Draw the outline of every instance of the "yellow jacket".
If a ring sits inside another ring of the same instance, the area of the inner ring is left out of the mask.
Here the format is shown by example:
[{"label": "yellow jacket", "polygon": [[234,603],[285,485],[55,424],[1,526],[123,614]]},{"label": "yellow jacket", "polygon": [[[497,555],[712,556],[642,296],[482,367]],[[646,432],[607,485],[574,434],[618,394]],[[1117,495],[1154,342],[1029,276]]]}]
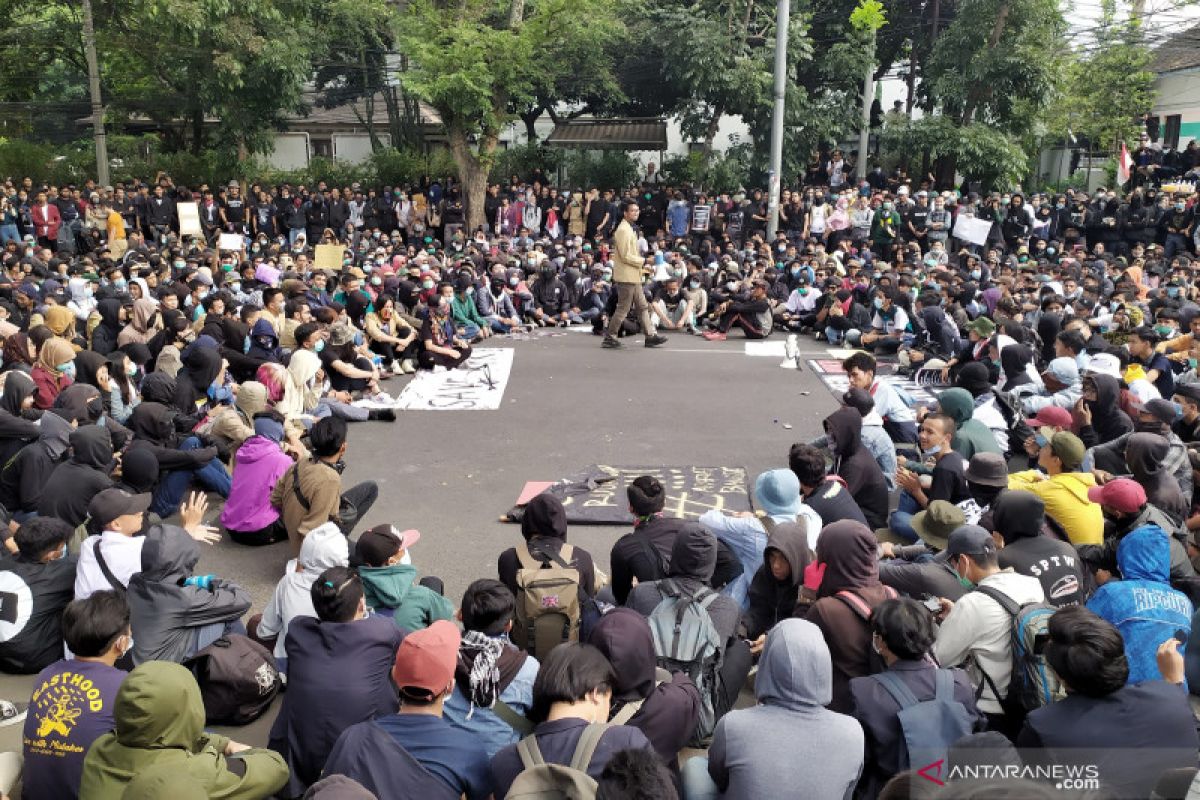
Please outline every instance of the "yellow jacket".
[{"label": "yellow jacket", "polygon": [[1087,490],[1096,484],[1092,473],[1070,472],[1048,477],[1036,470],[1030,470],[1009,475],[1009,489],[1030,491],[1044,501],[1046,513],[1065,531],[1072,545],[1102,544],[1104,524],[1101,506],[1090,501],[1087,496]]},{"label": "yellow jacket", "polygon": [[613,236],[613,263],[613,283],[631,283],[639,285],[642,283],[642,268],[644,261],[637,247],[637,235],[629,222],[623,219],[618,225]]}]

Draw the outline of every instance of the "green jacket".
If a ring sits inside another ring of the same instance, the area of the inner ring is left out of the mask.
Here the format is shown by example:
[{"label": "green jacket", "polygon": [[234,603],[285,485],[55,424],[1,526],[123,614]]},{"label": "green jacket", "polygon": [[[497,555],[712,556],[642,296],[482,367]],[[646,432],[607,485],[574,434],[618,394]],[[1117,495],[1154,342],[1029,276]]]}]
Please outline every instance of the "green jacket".
[{"label": "green jacket", "polygon": [[211,800],[264,800],[284,786],[289,772],[282,757],[273,751],[254,748],[236,754],[244,768],[231,770],[223,753],[230,739],[204,731],[205,715],[199,688],[191,672],[179,664],[153,660],[137,667],[124,681],[114,703],[115,730],[94,741],[85,758],[79,796],[95,800],[119,800],[135,776],[162,765],[174,765],[179,784],[198,784]]},{"label": "green jacket", "polygon": [[417,570],[413,565],[395,564],[381,567],[360,567],[359,572],[364,588],[366,604],[373,609],[394,611],[393,619],[396,625],[409,631],[424,629],[437,620],[453,620],[454,606],[445,598],[431,589],[416,583]]},{"label": "green jacket", "polygon": [[453,321],[457,326],[472,323],[482,328],[488,324],[484,318],[480,315],[471,296],[454,294],[451,304],[451,313]]},{"label": "green jacket", "polygon": [[977,453],[1002,453],[994,434],[985,424],[973,418],[974,408],[974,400],[967,390],[957,387],[943,391],[938,397],[939,405],[942,412],[951,417],[958,427],[952,441],[952,448],[965,459],[969,459]]}]

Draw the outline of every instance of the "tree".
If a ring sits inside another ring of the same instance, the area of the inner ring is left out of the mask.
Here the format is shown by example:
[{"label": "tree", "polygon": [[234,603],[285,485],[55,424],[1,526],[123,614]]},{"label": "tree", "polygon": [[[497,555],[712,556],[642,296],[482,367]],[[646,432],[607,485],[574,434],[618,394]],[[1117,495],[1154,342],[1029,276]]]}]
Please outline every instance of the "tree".
[{"label": "tree", "polygon": [[1134,138],[1139,125],[1137,117],[1150,111],[1154,101],[1154,73],[1148,69],[1153,56],[1146,43],[1137,17],[1132,15],[1124,20],[1117,20],[1115,0],[1102,0],[1102,15],[1095,34],[1095,41],[1072,55],[1064,82],[1062,100],[1051,131],[1058,137],[1073,133],[1086,138],[1092,147],[1104,151],[1115,152],[1121,141]]},{"label": "tree", "polygon": [[[512,0],[507,9],[483,0],[413,0],[402,13],[396,33],[400,49],[409,60],[409,68],[398,75],[403,86],[439,112],[463,184],[467,225],[473,230],[484,222],[483,204],[487,178],[495,160],[501,131],[514,117],[514,110],[532,104],[575,70],[574,60],[568,56],[591,48],[606,52],[608,43],[623,30],[613,5],[603,0],[539,0],[526,6],[526,0]],[[560,57],[542,57],[548,48]]]}]

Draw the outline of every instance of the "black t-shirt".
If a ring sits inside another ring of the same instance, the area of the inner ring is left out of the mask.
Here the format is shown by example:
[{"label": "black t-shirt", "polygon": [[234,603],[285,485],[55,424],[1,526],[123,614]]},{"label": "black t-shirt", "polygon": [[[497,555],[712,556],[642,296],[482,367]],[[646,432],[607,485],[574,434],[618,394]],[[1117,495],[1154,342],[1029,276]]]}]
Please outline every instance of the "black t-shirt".
[{"label": "black t-shirt", "polygon": [[0,669],[7,673],[26,674],[36,673],[63,658],[61,619],[63,610],[74,597],[76,558],[70,557],[44,563],[30,562],[19,556],[11,556],[0,561]]},{"label": "black t-shirt", "polygon": [[804,502],[820,516],[824,525],[843,519],[850,519],[866,525],[867,521],[861,509],[845,486],[838,479],[831,477],[825,480],[813,493],[804,498]]},{"label": "black t-shirt", "polygon": [[911,225],[913,229],[919,233],[925,232],[927,229],[929,210],[929,206],[914,205],[905,215],[905,222]]},{"label": "black t-shirt", "polygon": [[1082,601],[1080,561],[1074,547],[1063,541],[1045,536],[1035,536],[1018,539],[1008,544],[999,552],[999,563],[1002,568],[1012,568],[1018,573],[1038,578],[1042,585],[1047,602],[1058,607],[1078,604]]},{"label": "black t-shirt", "polygon": [[240,197],[234,198],[226,198],[223,204],[226,221],[230,223],[241,223],[245,215],[245,203],[244,198]]},{"label": "black t-shirt", "polygon": [[951,452],[938,460],[932,472],[932,483],[926,494],[929,501],[938,500],[947,500],[954,505],[970,497],[970,492],[964,474],[965,469],[963,457],[956,452]]}]

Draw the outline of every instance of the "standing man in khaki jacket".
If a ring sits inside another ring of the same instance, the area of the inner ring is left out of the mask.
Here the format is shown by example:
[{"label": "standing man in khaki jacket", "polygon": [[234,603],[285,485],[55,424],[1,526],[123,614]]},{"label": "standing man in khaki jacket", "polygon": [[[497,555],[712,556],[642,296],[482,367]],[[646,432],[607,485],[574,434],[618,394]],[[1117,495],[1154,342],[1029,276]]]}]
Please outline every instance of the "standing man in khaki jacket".
[{"label": "standing man in khaki jacket", "polygon": [[618,301],[616,309],[609,322],[602,346],[606,348],[617,349],[623,347],[616,336],[632,305],[636,307],[645,340],[645,347],[657,347],[669,341],[665,336],[653,334],[648,304],[642,289],[643,267],[644,260],[638,250],[636,233],[633,226],[640,214],[640,208],[635,200],[624,200],[621,205],[623,219],[616,228],[613,239],[613,282],[617,291]]}]

